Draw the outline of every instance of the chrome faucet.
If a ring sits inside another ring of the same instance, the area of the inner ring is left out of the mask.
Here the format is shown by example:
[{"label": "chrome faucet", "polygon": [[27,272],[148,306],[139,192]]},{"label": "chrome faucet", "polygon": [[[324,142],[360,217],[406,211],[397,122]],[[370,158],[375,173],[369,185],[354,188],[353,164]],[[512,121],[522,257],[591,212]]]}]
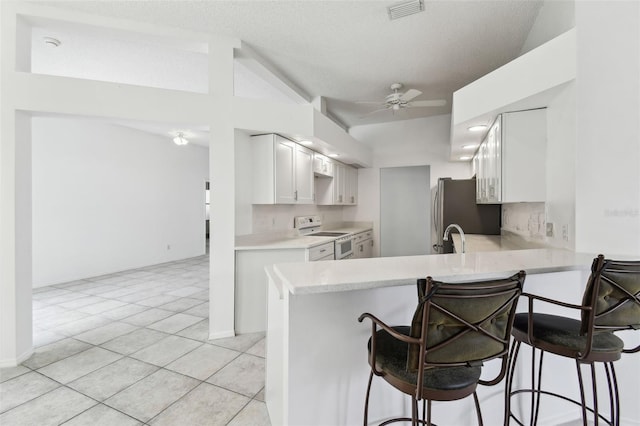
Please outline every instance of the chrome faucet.
[{"label": "chrome faucet", "polygon": [[445,229],[443,237],[443,241],[449,241],[449,237],[452,229],[457,229],[457,230],[460,235],[461,239],[461,253],[465,253],[465,237],[464,233],[462,229],[459,225],[455,224],[451,224]]}]

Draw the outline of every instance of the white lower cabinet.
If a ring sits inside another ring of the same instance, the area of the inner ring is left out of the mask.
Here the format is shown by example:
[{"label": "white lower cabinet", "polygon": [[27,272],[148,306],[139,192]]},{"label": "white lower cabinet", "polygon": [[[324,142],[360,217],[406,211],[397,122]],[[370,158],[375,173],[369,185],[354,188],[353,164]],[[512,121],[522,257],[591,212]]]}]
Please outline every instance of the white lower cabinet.
[{"label": "white lower cabinet", "polygon": [[373,251],[373,246],[372,229],[364,232],[359,233],[354,236],[354,251],[353,258],[368,258],[372,257]]},{"label": "white lower cabinet", "polygon": [[236,250],[235,259],[235,296],[234,300],[235,330],[236,334],[262,332],[266,331],[267,321],[266,302],[268,281],[265,272],[265,267],[278,263],[303,262],[308,259],[308,250],[302,249],[284,249],[280,250]]},{"label": "white lower cabinet", "polygon": [[313,261],[334,260],[334,249],[335,245],[333,241],[325,244],[307,249],[307,261]]}]

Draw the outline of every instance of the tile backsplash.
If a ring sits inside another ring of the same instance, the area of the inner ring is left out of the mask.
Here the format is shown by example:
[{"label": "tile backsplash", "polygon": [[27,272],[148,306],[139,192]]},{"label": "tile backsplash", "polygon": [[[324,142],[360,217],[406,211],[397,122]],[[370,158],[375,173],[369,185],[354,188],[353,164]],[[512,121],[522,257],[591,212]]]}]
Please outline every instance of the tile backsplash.
[{"label": "tile backsplash", "polygon": [[252,215],[253,219],[252,222],[253,226],[252,233],[256,234],[260,233],[286,231],[293,229],[293,219],[295,216],[320,215],[324,225],[343,221],[343,206],[292,205],[253,205]]},{"label": "tile backsplash", "polygon": [[545,207],[545,203],[515,203],[511,204],[502,204],[502,229],[520,235],[526,239],[543,240],[546,238],[546,230]]}]

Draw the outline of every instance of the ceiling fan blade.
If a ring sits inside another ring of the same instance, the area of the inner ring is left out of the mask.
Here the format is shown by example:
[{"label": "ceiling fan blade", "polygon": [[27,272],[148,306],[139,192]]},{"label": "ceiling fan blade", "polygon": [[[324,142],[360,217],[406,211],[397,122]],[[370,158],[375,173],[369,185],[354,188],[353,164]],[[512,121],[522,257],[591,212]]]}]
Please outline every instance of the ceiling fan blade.
[{"label": "ceiling fan blade", "polygon": [[373,104],[384,105],[384,103],[379,101],[357,101],[354,103],[359,104]]},{"label": "ceiling fan blade", "polygon": [[389,108],[385,108],[381,109],[375,110],[366,114],[357,118],[362,119],[363,119],[371,115],[380,112],[389,110],[387,109]]},{"label": "ceiling fan blade", "polygon": [[422,101],[417,101],[409,102],[407,106],[410,107],[431,107],[444,106],[448,103],[447,102],[446,100],[426,100]]},{"label": "ceiling fan blade", "polygon": [[422,92],[416,89],[410,89],[405,92],[405,93],[401,95],[401,99],[408,102],[409,101],[413,99],[422,94]]}]

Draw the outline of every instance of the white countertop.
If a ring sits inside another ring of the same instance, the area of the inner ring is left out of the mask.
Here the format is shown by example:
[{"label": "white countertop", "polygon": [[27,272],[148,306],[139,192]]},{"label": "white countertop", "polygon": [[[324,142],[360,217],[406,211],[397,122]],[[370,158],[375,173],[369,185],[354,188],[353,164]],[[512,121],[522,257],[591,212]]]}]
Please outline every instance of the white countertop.
[{"label": "white countertop", "polygon": [[[239,251],[246,250],[266,250],[289,249],[307,249],[333,241],[340,237],[298,236],[295,230],[290,230],[278,233],[244,235],[236,237],[236,241],[235,250]],[[372,226],[347,226],[327,228],[321,229],[323,231],[351,233],[355,234],[357,233],[371,230]]]},{"label": "white countertop", "polygon": [[571,251],[559,249],[529,249],[471,253],[375,258],[303,263],[286,263],[274,265],[271,275],[278,280],[284,289],[295,295],[336,292],[416,284],[416,279],[431,276],[435,279],[452,282],[505,277],[522,270],[530,274],[578,270],[589,270],[595,254],[576,253]]}]

